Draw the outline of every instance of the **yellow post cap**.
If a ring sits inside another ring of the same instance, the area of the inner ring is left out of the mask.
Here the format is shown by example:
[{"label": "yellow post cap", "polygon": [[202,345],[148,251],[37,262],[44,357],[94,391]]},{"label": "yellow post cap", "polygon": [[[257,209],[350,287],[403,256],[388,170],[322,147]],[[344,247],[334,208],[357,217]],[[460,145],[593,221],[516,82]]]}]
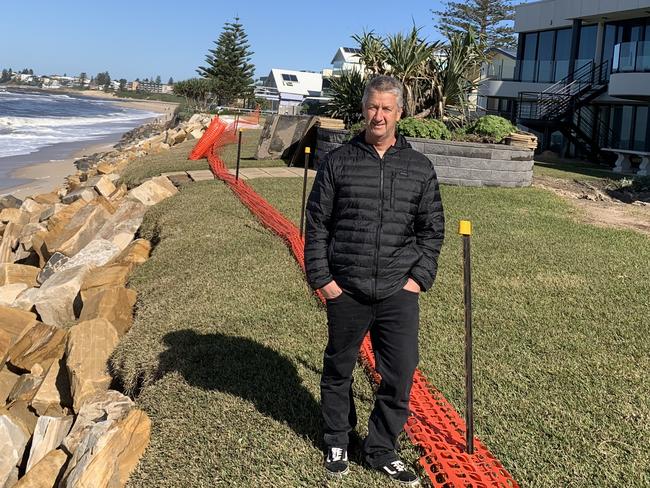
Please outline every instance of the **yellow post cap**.
[{"label": "yellow post cap", "polygon": [[311,148],[309,147],[305,147],[305,154],[310,154],[311,152]]},{"label": "yellow post cap", "polygon": [[460,235],[463,235],[468,236],[472,234],[472,226],[471,221],[465,220],[461,220],[459,223],[459,229],[458,231]]}]

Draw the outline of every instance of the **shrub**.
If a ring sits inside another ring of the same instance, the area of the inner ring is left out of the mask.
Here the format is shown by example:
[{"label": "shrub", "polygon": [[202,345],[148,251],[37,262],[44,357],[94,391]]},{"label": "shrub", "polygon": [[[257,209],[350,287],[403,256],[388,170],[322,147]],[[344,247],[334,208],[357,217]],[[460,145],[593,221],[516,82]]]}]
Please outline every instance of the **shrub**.
[{"label": "shrub", "polygon": [[348,135],[345,139],[346,142],[350,140],[364,130],[366,126],[365,120],[361,120],[361,121],[355,123],[350,126],[348,130],[349,130],[349,134]]},{"label": "shrub", "polygon": [[492,139],[496,142],[500,142],[510,134],[517,131],[517,128],[509,121],[503,117],[492,115],[486,115],[478,119],[466,129],[466,133],[470,134],[474,134]]},{"label": "shrub", "polygon": [[409,117],[399,121],[397,127],[400,134],[409,137],[414,137],[447,140],[451,138],[451,133],[444,123],[438,120],[432,119],[421,119],[413,117]]}]

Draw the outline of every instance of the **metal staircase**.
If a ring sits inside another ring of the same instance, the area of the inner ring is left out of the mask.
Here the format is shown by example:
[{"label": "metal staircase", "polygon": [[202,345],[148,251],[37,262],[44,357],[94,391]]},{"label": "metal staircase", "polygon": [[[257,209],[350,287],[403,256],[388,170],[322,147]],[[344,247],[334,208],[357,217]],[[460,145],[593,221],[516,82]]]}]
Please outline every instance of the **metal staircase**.
[{"label": "metal staircase", "polygon": [[601,147],[607,147],[611,134],[609,127],[600,120],[597,113],[589,103],[607,90],[608,60],[596,65],[593,61],[578,69],[541,92],[520,92],[517,111],[517,122],[534,130],[547,133],[558,130],[564,134],[567,138],[591,157],[599,158]]}]

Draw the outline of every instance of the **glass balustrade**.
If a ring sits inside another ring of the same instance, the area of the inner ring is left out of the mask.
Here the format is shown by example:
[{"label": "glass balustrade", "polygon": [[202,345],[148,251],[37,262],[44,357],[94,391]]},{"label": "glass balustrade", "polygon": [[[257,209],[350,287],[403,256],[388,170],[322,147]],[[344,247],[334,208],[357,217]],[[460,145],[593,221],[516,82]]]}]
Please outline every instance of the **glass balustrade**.
[{"label": "glass balustrade", "polygon": [[650,71],[650,41],[635,41],[616,44],[614,47],[614,53],[612,61],[612,72],[616,73],[629,72],[641,72]]}]

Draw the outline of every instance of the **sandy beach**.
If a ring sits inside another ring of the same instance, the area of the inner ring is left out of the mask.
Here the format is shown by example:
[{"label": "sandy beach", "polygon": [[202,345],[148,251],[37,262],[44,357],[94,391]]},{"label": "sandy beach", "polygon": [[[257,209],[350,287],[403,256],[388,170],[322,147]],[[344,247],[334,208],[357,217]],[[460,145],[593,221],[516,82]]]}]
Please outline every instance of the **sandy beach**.
[{"label": "sandy beach", "polygon": [[16,170],[11,174],[12,178],[19,180],[29,180],[28,182],[13,187],[0,190],[0,195],[5,195],[10,194],[22,199],[29,196],[50,192],[58,188],[65,182],[65,178],[70,175],[76,173],[77,169],[74,164],[77,159],[97,153],[110,151],[113,147],[115,143],[105,143],[105,142],[87,146],[72,153],[68,158],[61,160],[53,160],[27,165]]},{"label": "sandy beach", "polygon": [[[74,174],[77,170],[74,163],[77,159],[97,153],[110,151],[121,138],[121,134],[114,134],[113,136],[100,140],[82,142],[57,144],[47,147],[28,155],[2,158],[4,164],[15,165],[16,169],[10,172],[10,177],[16,180],[16,186],[0,189],[0,195],[11,194],[22,199],[28,196],[52,191],[63,185],[67,176]],[[64,93],[76,96],[111,100],[114,104],[121,107],[148,111],[158,113],[159,117],[143,120],[141,125],[154,122],[164,123],[172,117],[177,104],[169,102],[149,100],[134,100],[115,97],[110,93],[69,90],[61,90],[56,93]]]}]

